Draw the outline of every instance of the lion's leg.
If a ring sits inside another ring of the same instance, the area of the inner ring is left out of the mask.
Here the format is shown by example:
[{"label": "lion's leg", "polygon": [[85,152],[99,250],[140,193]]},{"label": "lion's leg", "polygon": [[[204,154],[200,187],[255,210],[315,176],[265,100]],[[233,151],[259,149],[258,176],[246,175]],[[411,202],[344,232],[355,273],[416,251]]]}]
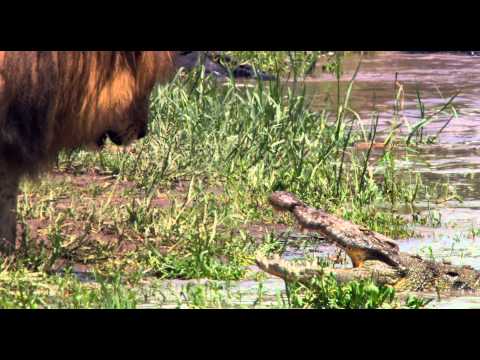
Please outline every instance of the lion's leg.
[{"label": "lion's leg", "polygon": [[13,175],[0,168],[0,252],[7,253],[11,253],[15,249],[16,231],[16,216],[17,198],[19,187],[19,176]]}]

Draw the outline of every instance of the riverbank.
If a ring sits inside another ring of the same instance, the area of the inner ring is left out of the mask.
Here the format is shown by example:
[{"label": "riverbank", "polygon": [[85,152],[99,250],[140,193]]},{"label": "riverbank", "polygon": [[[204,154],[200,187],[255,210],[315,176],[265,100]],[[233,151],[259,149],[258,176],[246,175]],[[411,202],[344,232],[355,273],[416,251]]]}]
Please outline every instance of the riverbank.
[{"label": "riverbank", "polygon": [[395,152],[407,138],[401,134],[395,138],[394,147],[369,154],[354,149],[357,142],[371,142],[376,122],[363,122],[365,133],[353,130],[360,123],[354,113],[346,110],[356,93],[348,93],[348,83],[340,95],[344,109],[322,107],[308,103],[308,88],[304,90],[303,83],[251,82],[246,87],[232,81],[222,85],[196,72],[161,89],[152,98],[150,136],[126,149],[120,149],[110,144],[100,153],[75,152],[62,155],[55,170],[38,183],[24,182],[19,200],[19,245],[21,249],[16,258],[2,264],[0,281],[2,285],[0,307],[98,307],[102,308],[165,307],[255,307],[270,306],[286,308],[299,305],[286,292],[282,281],[268,277],[253,266],[255,253],[280,254],[289,258],[323,255],[340,266],[349,266],[343,254],[323,245],[316,239],[298,234],[287,217],[273,213],[266,200],[271,191],[285,189],[297,193],[304,201],[397,239],[412,237],[411,221],[428,223],[434,212],[403,211],[417,203],[418,197],[435,199],[452,194],[451,189],[435,190],[420,185],[412,168],[405,166],[400,172]]}]

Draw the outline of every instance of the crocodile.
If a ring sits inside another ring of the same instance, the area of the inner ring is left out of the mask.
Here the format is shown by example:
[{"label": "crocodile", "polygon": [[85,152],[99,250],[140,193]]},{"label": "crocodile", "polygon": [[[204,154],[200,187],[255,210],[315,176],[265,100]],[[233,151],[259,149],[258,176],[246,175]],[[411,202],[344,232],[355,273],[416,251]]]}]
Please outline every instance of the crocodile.
[{"label": "crocodile", "polygon": [[320,209],[316,209],[307,205],[288,192],[278,191],[270,195],[269,202],[277,210],[291,213],[302,228],[311,232],[317,232],[321,234],[331,243],[344,250],[352,261],[353,268],[340,269],[320,266],[317,262],[296,265],[288,261],[282,260],[278,256],[270,259],[260,255],[256,257],[256,262],[260,269],[290,282],[295,281],[307,283],[314,277],[333,274],[339,282],[346,282],[355,280],[370,279],[379,284],[390,286],[401,292],[413,292],[434,291],[438,293],[444,291],[458,291],[475,292],[480,290],[480,272],[469,266],[456,266],[446,261],[440,262],[424,259],[420,256],[401,252],[396,242],[385,236],[330,214]]}]

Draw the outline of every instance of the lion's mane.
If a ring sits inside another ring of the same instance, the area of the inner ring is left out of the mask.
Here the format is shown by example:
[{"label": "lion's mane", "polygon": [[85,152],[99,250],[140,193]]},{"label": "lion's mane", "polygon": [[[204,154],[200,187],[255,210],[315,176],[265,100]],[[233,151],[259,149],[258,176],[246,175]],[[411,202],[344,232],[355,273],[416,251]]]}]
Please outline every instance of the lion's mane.
[{"label": "lion's mane", "polygon": [[156,83],[166,81],[174,72],[175,52],[158,51],[132,52],[83,51],[69,52],[51,52],[41,51],[33,52],[0,52],[0,166],[20,174],[34,175],[52,160],[63,149],[69,149],[101,143],[108,135],[116,144],[125,144],[145,135],[148,115],[148,101],[150,93]]}]

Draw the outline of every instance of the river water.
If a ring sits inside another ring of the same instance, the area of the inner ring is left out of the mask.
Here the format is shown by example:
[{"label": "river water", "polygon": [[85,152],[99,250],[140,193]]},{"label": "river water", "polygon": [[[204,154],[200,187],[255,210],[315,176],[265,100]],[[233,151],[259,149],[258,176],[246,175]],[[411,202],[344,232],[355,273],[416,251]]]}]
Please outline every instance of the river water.
[{"label": "river water", "polygon": [[[480,57],[459,55],[449,53],[415,54],[399,52],[376,52],[369,55],[348,56],[343,63],[342,89],[345,89],[360,60],[362,61],[354,85],[350,103],[352,108],[359,111],[367,120],[373,111],[378,111],[380,118],[380,129],[389,129],[392,123],[395,94],[399,87],[395,85],[395,80],[404,88],[404,117],[412,124],[420,119],[417,97],[417,89],[427,110],[442,106],[452,96],[459,93],[453,103],[460,113],[444,131],[441,136],[441,144],[462,144],[472,142],[480,142],[480,129],[477,125],[477,120],[480,113]],[[335,106],[337,84],[335,77],[319,70],[312,78],[308,79],[308,89],[313,98],[312,107],[319,109]],[[428,134],[435,134],[445,122],[448,116],[440,116],[426,128]]]},{"label": "river water", "polygon": [[[439,113],[424,129],[424,138],[436,135],[451,117],[450,121],[439,135],[434,145],[421,146],[418,152],[407,160],[400,158],[400,163],[406,170],[420,174],[424,184],[431,187],[448,183],[463,200],[447,201],[441,204],[428,204],[424,201],[417,204],[426,217],[429,213],[436,219],[435,226],[416,226],[414,238],[399,241],[400,250],[451,261],[455,264],[468,264],[480,270],[480,220],[480,183],[478,179],[480,168],[480,57],[448,53],[417,54],[398,52],[376,52],[369,55],[355,55],[345,58],[341,88],[345,90],[361,59],[361,63],[352,91],[350,108],[358,110],[363,123],[369,126],[374,112],[378,112],[380,137],[385,136],[395,124],[400,124],[399,134],[405,136],[411,127],[421,119],[419,96],[427,114],[433,114],[447,104],[450,98],[456,95],[451,103],[457,112]],[[313,108],[336,107],[337,81],[333,75],[319,71],[307,84]],[[461,307],[480,308],[479,298],[465,297],[431,303],[430,307]],[[403,89],[395,110],[395,98],[399,89]]]}]

